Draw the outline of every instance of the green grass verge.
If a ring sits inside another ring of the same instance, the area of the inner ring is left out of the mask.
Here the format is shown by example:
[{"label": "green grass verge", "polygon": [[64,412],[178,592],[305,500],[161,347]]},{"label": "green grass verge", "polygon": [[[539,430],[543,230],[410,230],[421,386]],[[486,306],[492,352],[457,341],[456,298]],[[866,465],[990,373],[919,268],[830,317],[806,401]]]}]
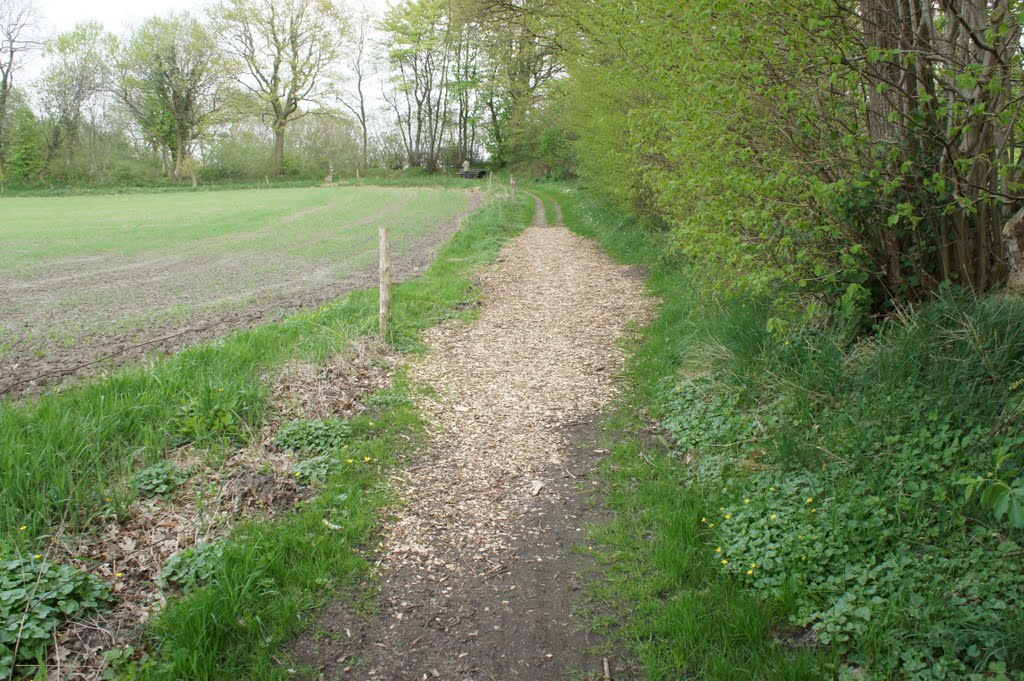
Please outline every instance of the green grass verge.
[{"label": "green grass verge", "polygon": [[[773,312],[763,301],[720,297],[692,286],[686,264],[673,259],[664,236],[566,186],[542,189],[560,197],[568,226],[599,241],[617,259],[650,268],[650,289],[663,300],[659,315],[634,348],[627,376],[630,388],[621,410],[608,424],[613,451],[603,467],[611,488],[609,503],[619,519],[597,530],[609,576],[596,592],[625,624],[607,627],[630,645],[649,679],[956,678],[1024,679],[1024,577],[1018,569],[1024,538],[1007,511],[1016,497],[1024,500],[1024,390],[1024,304],[1009,298],[974,299],[954,292],[903,320],[890,321],[873,336],[853,342],[840,330],[804,328],[781,337],[766,331]],[[649,420],[660,423],[668,446],[649,437]],[[980,481],[974,494],[966,495],[969,480]]]}]

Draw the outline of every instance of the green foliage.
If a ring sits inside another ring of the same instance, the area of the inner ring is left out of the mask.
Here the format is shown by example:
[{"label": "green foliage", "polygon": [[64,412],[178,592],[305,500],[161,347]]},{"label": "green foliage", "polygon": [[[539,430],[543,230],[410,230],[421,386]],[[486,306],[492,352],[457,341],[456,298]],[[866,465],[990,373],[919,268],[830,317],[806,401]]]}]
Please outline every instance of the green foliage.
[{"label": "green foliage", "polygon": [[55,629],[65,621],[106,605],[112,600],[108,588],[98,579],[77,569],[37,557],[31,558],[15,558],[0,562],[0,676],[7,678],[14,675],[15,666],[19,667],[18,676],[30,674],[26,671],[45,661],[46,651],[53,640]]},{"label": "green foliage", "polygon": [[[889,323],[877,336],[842,353],[843,337],[828,331],[801,330],[782,339],[769,334],[757,306],[729,301],[703,325],[691,348],[694,362],[715,370],[664,392],[657,411],[680,449],[696,457],[690,482],[709,495],[701,515],[708,555],[724,572],[763,597],[785,603],[791,624],[809,628],[847,662],[883,677],[936,678],[984,675],[993,660],[1016,673],[1024,673],[1024,662],[1013,642],[1022,629],[1024,578],[1005,568],[1021,550],[1022,536],[1010,530],[1008,492],[993,478],[1016,476],[1024,437],[1016,389],[1024,363],[1024,330],[1019,303],[950,295],[902,323]],[[961,493],[964,479],[985,491],[980,502],[993,506],[994,518]],[[991,461],[989,476],[971,475]]]},{"label": "green foliage", "polygon": [[29,179],[35,177],[43,168],[46,150],[45,132],[41,123],[27,106],[15,110],[11,118],[8,149],[6,149],[7,165],[5,172],[10,179]]},{"label": "green foliage", "polygon": [[258,414],[266,400],[266,389],[262,387],[246,387],[231,389],[207,383],[190,395],[188,400],[175,409],[170,426],[172,441],[181,444],[192,442],[216,442],[241,443],[246,441],[253,428],[258,428],[259,424],[246,422],[247,416]]},{"label": "green foliage", "polygon": [[336,419],[317,420],[297,419],[283,424],[274,435],[273,440],[274,444],[281,448],[294,451],[321,455],[335,453],[348,443],[352,434],[351,426],[345,419]]},{"label": "green foliage", "polygon": [[182,469],[168,461],[162,461],[144,469],[134,476],[134,485],[140,496],[147,497],[160,496],[172,493],[179,486],[189,478],[189,471]]},{"label": "green foliage", "polygon": [[[763,296],[792,309],[815,304],[855,320],[866,312],[888,311],[892,302],[935,297],[943,280],[985,291],[999,284],[1005,274],[1001,229],[1019,206],[1020,166],[1010,149],[997,140],[1015,136],[1012,114],[1022,105],[1010,93],[1021,90],[1019,41],[1015,41],[1020,10],[991,6],[976,11],[959,1],[938,5],[921,4],[922,32],[902,32],[896,0],[853,5],[827,0],[804,3],[770,2],[741,6],[723,2],[678,3],[665,0],[644,0],[630,4],[594,3],[574,9],[559,33],[570,78],[565,80],[565,123],[575,136],[581,176],[629,210],[654,218],[671,228],[677,251],[701,266],[705,286]],[[988,34],[1001,58],[983,69],[985,50],[966,37],[957,18],[971,11],[977,34]],[[949,59],[936,45],[956,45],[964,59]]]},{"label": "green foliage", "polygon": [[322,483],[326,482],[330,474],[337,466],[337,460],[334,456],[328,455],[320,455],[297,463],[293,468],[293,472],[296,478],[305,483]]},{"label": "green foliage", "polygon": [[163,589],[173,588],[184,592],[188,592],[212,582],[223,563],[225,545],[223,541],[198,543],[173,555],[166,561],[158,581]]}]

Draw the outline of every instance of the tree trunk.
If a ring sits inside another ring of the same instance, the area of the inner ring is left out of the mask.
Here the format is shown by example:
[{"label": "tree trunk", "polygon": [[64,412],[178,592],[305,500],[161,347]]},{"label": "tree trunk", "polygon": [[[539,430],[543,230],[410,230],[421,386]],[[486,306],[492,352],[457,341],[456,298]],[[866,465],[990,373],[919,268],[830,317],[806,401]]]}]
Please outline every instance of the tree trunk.
[{"label": "tree trunk", "polygon": [[282,175],[284,153],[285,131],[285,122],[277,122],[274,127],[274,150],[272,170],[276,176]]}]

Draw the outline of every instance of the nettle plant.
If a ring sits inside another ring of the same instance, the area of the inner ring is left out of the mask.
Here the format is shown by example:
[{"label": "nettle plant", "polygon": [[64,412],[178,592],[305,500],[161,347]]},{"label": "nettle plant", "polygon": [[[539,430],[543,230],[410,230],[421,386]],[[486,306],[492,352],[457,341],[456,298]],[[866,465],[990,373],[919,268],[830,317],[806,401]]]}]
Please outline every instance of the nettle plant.
[{"label": "nettle plant", "polygon": [[337,460],[329,455],[321,455],[296,463],[293,469],[294,476],[300,482],[305,484],[312,483],[324,483],[337,465]]},{"label": "nettle plant", "polygon": [[89,611],[99,609],[112,602],[112,597],[106,585],[97,578],[73,567],[57,564],[38,556],[31,558],[17,558],[0,562],[0,678],[12,678],[17,667],[22,676],[30,676],[33,668],[43,663],[49,645],[54,641],[54,630],[64,622]]},{"label": "nettle plant", "polygon": [[189,471],[181,468],[168,461],[164,461],[144,469],[135,475],[134,480],[135,487],[141,496],[146,497],[160,496],[172,493],[179,486],[189,478]]},{"label": "nettle plant", "polygon": [[348,421],[341,419],[309,420],[305,419],[298,419],[286,423],[280,427],[273,437],[273,443],[280,448],[297,452],[320,455],[333,454],[349,443],[353,431]]},{"label": "nettle plant", "polygon": [[222,562],[225,545],[223,540],[209,542],[202,542],[176,553],[167,560],[158,580],[162,589],[172,588],[187,592],[211,583]]}]

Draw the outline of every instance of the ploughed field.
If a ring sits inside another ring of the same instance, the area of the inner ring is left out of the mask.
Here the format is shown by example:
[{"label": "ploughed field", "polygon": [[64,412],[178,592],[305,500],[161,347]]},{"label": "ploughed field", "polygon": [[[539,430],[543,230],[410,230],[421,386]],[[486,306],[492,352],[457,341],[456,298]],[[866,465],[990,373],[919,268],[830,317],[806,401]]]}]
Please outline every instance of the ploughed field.
[{"label": "ploughed field", "polygon": [[479,204],[478,194],[431,188],[328,187],[296,189],[260,189],[212,192],[0,199],[0,394],[27,393],[77,372],[90,371],[156,350],[168,351],[197,340],[224,335],[229,330],[279,318],[302,308],[314,307],[376,281],[378,226],[390,225],[396,277],[414,276],[430,263],[438,246],[456,229],[461,218]]}]

